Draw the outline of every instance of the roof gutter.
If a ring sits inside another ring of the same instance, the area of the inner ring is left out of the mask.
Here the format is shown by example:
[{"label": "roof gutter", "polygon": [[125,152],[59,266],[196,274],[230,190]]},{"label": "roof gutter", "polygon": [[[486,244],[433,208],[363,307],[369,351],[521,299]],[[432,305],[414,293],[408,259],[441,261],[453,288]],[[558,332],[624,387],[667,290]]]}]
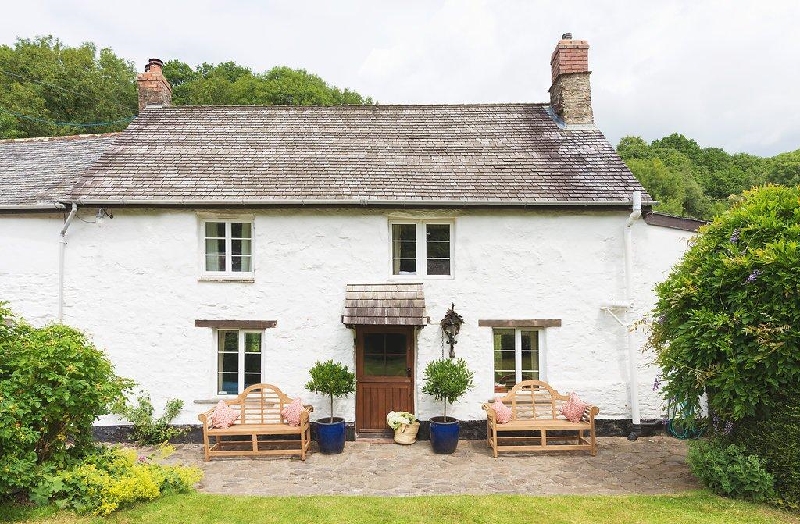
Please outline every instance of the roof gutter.
[{"label": "roof gutter", "polygon": [[58,202],[52,202],[54,203],[20,204],[0,204],[0,210],[18,211],[35,210],[64,210],[67,206]]},{"label": "roof gutter", "polygon": [[[110,200],[94,199],[79,199],[75,203],[86,206],[150,206],[154,207],[167,206],[334,206],[422,206],[429,207],[436,206],[457,207],[468,206],[527,207],[553,207],[557,206],[586,207],[630,207],[631,200],[609,200],[587,201],[561,200],[449,200],[385,200],[371,199],[349,200],[321,199],[246,199],[242,198],[226,199],[117,199]],[[644,202],[646,206],[653,202]]]}]

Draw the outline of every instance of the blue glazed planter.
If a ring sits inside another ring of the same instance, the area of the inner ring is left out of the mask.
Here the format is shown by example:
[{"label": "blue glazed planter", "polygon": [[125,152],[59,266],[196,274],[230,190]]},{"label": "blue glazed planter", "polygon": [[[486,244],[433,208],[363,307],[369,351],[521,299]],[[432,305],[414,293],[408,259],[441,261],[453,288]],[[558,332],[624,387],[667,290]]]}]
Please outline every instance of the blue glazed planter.
[{"label": "blue glazed planter", "polygon": [[346,437],[345,430],[345,423],[344,419],[335,416],[330,423],[331,418],[327,418],[317,421],[317,438],[320,452],[324,454],[336,454],[340,453],[344,450]]},{"label": "blue glazed planter", "polygon": [[456,419],[449,417],[432,417],[430,420],[430,440],[434,453],[439,454],[452,454],[456,449],[458,443],[459,433],[459,425]]}]

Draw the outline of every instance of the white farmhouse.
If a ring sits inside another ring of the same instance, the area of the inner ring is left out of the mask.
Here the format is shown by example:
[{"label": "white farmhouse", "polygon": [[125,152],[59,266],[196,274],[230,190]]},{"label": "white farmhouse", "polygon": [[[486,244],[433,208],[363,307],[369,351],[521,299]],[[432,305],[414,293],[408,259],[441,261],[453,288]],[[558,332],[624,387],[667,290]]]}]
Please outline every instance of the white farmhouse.
[{"label": "white farmhouse", "polygon": [[[652,200],[592,121],[587,42],[564,36],[553,53],[551,103],[297,107],[170,106],[171,91],[155,59],[139,77],[141,113],[124,132],[108,135],[0,141],[0,300],[8,301],[17,314],[36,324],[60,321],[83,330],[110,355],[119,374],[137,380],[159,407],[170,396],[186,402],[177,423],[197,423],[197,413],[253,383],[269,382],[326,412],[324,399],[304,390],[309,368],[316,360],[336,359],[356,370],[358,393],[335,404],[359,437],[383,431],[388,410],[410,410],[424,420],[440,413],[442,407],[421,392],[422,370],[429,361],[451,353],[438,324],[451,306],[465,319],[452,350],[476,372],[475,387],[448,412],[481,430],[481,403],[523,378],[542,378],[561,391],[573,391],[599,406],[609,428],[661,417],[661,400],[651,389],[656,371],[640,351],[647,334],[627,329],[654,305],[653,287],[682,255],[697,223],[651,214]],[[109,417],[100,424],[120,423]]]}]

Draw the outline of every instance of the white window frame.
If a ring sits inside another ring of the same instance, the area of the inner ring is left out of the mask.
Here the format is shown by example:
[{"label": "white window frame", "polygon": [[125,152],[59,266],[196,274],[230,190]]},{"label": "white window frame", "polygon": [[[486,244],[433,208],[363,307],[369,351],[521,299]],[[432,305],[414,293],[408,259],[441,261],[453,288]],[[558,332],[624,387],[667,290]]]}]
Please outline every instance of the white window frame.
[{"label": "white window frame", "polygon": [[[391,219],[388,226],[389,232],[389,275],[391,279],[418,279],[421,277],[428,279],[453,279],[455,274],[454,248],[455,232],[455,224],[454,220],[439,220],[435,219],[427,220],[397,219]],[[445,225],[449,226],[449,250],[450,272],[446,275],[427,275],[427,225]],[[394,274],[394,265],[393,225],[416,225],[416,272],[413,274]]]},{"label": "white window frame", "polygon": [[[199,259],[200,279],[214,281],[254,281],[255,271],[255,222],[253,217],[231,216],[201,216],[199,222]],[[225,223],[226,271],[206,271],[206,223]],[[241,271],[237,272],[232,270],[232,234],[231,227],[233,223],[249,224],[251,233],[250,242],[250,271]]]},{"label": "white window frame", "polygon": [[[260,335],[260,378],[259,383],[264,381],[265,359],[264,343],[265,335],[265,331],[261,330],[228,328],[219,328],[213,330],[214,342],[215,369],[214,380],[214,387],[217,395],[225,397],[234,397],[240,393],[245,389],[245,338],[247,333],[254,333]],[[219,336],[220,332],[228,332],[231,331],[238,331],[238,364],[237,391],[233,393],[224,392],[219,389],[219,378],[221,373],[219,357],[220,353],[220,345]]]},{"label": "white window frame", "polygon": [[546,373],[545,329],[538,327],[523,327],[493,327],[491,341],[492,346],[491,351],[492,360],[491,361],[493,394],[500,394],[494,391],[496,369],[495,368],[495,358],[494,335],[497,330],[509,331],[513,330],[515,343],[515,382],[518,383],[522,380],[522,331],[536,332],[536,336],[538,357],[538,380],[546,381]]}]

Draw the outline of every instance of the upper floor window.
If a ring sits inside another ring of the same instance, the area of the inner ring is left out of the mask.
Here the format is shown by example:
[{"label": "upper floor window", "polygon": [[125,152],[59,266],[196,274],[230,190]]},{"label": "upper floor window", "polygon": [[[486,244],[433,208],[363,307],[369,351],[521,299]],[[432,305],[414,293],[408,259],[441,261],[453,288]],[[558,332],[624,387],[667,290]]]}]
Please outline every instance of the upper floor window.
[{"label": "upper floor window", "polygon": [[253,272],[252,252],[253,232],[253,225],[251,221],[216,220],[207,220],[203,222],[204,240],[204,271],[211,274],[244,276]]},{"label": "upper floor window", "polygon": [[390,227],[391,231],[392,275],[447,276],[452,275],[452,260],[453,256],[452,233],[452,223],[438,222],[391,222]]}]

